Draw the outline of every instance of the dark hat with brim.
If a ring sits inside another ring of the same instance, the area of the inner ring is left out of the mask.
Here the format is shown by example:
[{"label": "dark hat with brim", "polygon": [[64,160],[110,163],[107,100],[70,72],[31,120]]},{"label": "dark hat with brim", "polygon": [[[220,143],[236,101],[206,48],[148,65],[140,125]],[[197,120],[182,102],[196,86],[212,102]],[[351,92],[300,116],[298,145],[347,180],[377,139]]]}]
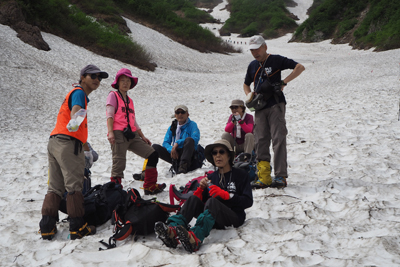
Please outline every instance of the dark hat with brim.
[{"label": "dark hat with brim", "polygon": [[214,160],[212,154],[213,149],[216,147],[221,146],[225,148],[230,154],[230,163],[232,163],[231,165],[232,165],[235,157],[235,153],[232,148],[229,142],[230,141],[224,140],[226,139],[222,139],[216,141],[212,144],[206,146],[205,151],[205,156],[208,161],[214,166],[215,166]]},{"label": "dark hat with brim", "polygon": [[100,77],[104,79],[108,78],[109,77],[108,73],[100,70],[97,66],[91,64],[86,66],[81,70],[80,75],[83,76],[86,74],[89,74],[100,73]]}]

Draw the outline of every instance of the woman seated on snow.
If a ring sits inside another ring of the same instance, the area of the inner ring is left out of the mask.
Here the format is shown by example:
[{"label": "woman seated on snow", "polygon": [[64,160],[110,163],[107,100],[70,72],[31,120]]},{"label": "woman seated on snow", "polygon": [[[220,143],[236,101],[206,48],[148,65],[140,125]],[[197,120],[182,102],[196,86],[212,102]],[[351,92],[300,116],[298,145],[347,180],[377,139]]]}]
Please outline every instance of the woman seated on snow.
[{"label": "woman seated on snow", "polygon": [[[252,191],[247,173],[241,169],[233,168],[234,151],[228,141],[224,140],[218,140],[214,144],[208,145],[205,149],[206,159],[219,169],[218,170],[200,181],[200,185],[194,193],[184,204],[181,210],[176,214],[167,219],[166,224],[158,221],[155,225],[155,232],[167,247],[177,248],[178,240],[188,252],[197,251],[203,241],[209,234],[212,228],[223,229],[227,226],[239,227],[244,223],[246,216],[245,209],[251,207],[253,203]],[[194,217],[197,218],[195,226],[188,230],[188,225]]]},{"label": "woman seated on snow", "polygon": [[254,120],[252,115],[245,112],[246,108],[242,100],[237,99],[232,101],[230,107],[232,113],[229,118],[225,128],[225,133],[223,133],[221,138],[227,140],[231,145],[234,149],[236,155],[237,155],[243,152],[251,154],[254,149],[254,136],[253,134]]}]

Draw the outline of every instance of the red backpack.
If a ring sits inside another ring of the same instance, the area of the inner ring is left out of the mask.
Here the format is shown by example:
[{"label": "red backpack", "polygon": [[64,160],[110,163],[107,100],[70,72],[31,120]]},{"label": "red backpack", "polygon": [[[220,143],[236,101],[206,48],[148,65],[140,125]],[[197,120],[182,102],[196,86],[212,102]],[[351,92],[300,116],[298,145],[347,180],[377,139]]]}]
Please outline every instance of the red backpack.
[{"label": "red backpack", "polygon": [[180,190],[177,189],[174,184],[171,184],[169,190],[170,199],[170,203],[171,205],[175,205],[175,200],[179,201],[178,205],[182,206],[185,201],[194,193],[199,186],[200,182],[203,178],[208,177],[208,175],[214,172],[214,171],[209,170],[211,171],[206,172],[203,176],[198,177],[191,180],[185,185],[185,187]]}]

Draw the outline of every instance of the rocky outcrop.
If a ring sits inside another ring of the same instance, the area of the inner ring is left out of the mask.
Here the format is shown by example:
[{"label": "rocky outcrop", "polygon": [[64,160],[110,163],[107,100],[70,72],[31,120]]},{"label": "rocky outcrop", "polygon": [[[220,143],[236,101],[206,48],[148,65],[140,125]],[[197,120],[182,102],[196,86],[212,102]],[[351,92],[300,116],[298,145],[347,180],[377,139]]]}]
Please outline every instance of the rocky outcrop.
[{"label": "rocky outcrop", "polygon": [[17,37],[21,39],[24,42],[40,50],[49,51],[50,49],[49,45],[44,41],[39,28],[36,26],[31,25],[26,22],[23,14],[16,1],[15,0],[3,2],[0,6],[0,24],[8,25],[17,32]]}]

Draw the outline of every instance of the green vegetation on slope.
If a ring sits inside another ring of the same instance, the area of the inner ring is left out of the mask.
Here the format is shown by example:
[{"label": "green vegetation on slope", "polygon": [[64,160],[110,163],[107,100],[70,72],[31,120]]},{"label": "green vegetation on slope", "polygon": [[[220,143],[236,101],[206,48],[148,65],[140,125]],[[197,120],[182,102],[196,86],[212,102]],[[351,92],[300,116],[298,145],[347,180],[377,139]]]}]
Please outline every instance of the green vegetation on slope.
[{"label": "green vegetation on slope", "polygon": [[229,32],[234,32],[239,33],[243,36],[250,36],[261,33],[267,38],[273,38],[292,31],[298,26],[293,19],[289,17],[289,13],[286,8],[284,0],[230,0],[231,8],[231,17],[226,22],[221,30],[221,34],[225,34]]},{"label": "green vegetation on slope", "polygon": [[[296,40],[309,41],[320,41],[326,39],[337,39],[342,37],[350,31],[352,44],[359,48],[377,47],[378,51],[400,47],[400,2],[396,0],[354,0],[350,1],[344,0],[325,0],[311,12],[310,16],[296,31],[294,36]],[[365,14],[361,13],[368,12]]]},{"label": "green vegetation on slope", "polygon": [[149,53],[143,48],[128,37],[129,30],[126,25],[125,20],[120,16],[126,16],[133,19],[137,18],[150,25],[154,25],[172,38],[185,45],[203,52],[218,52],[223,53],[236,52],[233,48],[207,30],[198,25],[199,22],[209,22],[214,20],[208,13],[197,9],[187,0],[63,0],[17,0],[25,16],[27,23],[37,26],[42,30],[52,33],[101,55],[117,59],[123,62],[131,64],[143,69],[154,70],[155,66]]}]

